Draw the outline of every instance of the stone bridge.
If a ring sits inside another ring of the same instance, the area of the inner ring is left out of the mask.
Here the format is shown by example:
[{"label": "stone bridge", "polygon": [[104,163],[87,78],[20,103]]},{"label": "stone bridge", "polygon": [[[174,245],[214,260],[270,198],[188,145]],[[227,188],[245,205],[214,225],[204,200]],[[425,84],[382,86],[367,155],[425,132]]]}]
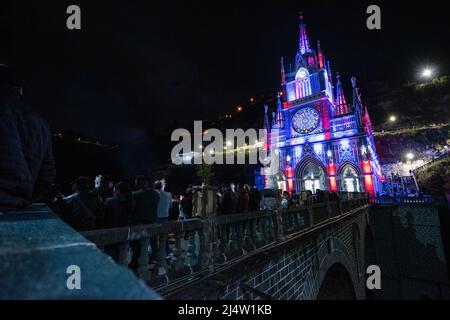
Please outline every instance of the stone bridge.
[{"label": "stone bridge", "polygon": [[[196,191],[194,199],[194,219],[159,224],[90,231],[79,234],[65,224],[43,205],[36,205],[25,211],[0,214],[0,275],[1,299],[225,299],[229,300],[288,299],[424,299],[450,299],[449,270],[447,262],[450,257],[450,221],[447,207],[438,207],[428,198],[415,198],[370,200],[360,193],[342,193],[333,201],[326,192],[320,201],[312,197],[301,206],[288,209],[278,208],[279,198],[268,199],[268,203],[276,204],[272,210],[239,214],[216,215],[216,189],[204,188]],[[383,290],[372,291],[366,290],[367,266],[380,265]],[[72,265],[79,266],[82,276],[82,290],[67,290],[68,277],[67,268]],[[170,255],[165,249],[169,243]]]},{"label": "stone bridge", "polygon": [[[119,264],[133,267],[137,274],[166,299],[335,299],[365,299],[366,266],[376,262],[375,249],[369,214],[370,204],[363,193],[342,193],[338,201],[330,201],[327,192],[320,203],[309,201],[303,206],[283,210],[279,209],[232,215],[216,215],[215,189],[204,189],[194,203],[194,209],[199,218],[165,224],[85,232],[84,236],[103,250],[113,255]],[[163,245],[156,254],[156,261],[150,261],[148,256],[149,244],[156,241],[164,244],[169,234],[173,255],[168,257]]]}]

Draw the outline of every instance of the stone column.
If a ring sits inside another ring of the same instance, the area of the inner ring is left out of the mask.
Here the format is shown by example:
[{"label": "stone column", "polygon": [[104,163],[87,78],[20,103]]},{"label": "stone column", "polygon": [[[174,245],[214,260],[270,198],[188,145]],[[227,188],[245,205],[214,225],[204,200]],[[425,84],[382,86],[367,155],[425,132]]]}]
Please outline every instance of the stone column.
[{"label": "stone column", "polygon": [[203,219],[203,229],[200,235],[201,250],[200,251],[200,263],[202,268],[208,268],[212,273],[214,270],[214,264],[217,247],[217,228],[216,224],[217,210],[217,187],[205,186],[194,189],[193,206],[193,216]]}]

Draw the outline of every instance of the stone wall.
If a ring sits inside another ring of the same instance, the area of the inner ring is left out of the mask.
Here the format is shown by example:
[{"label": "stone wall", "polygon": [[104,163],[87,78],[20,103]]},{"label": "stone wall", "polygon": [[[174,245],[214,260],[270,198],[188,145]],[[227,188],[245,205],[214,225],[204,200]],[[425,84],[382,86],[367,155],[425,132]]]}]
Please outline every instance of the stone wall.
[{"label": "stone wall", "polygon": [[371,215],[374,231],[377,255],[382,274],[382,290],[376,293],[376,298],[381,299],[450,299],[450,287],[446,257],[448,253],[443,241],[442,234],[448,234],[449,230],[441,229],[441,219],[449,215],[445,208],[440,215],[438,206],[428,205],[402,205],[400,206],[376,206],[371,209]]},{"label": "stone wall", "polygon": [[[283,240],[276,244],[252,254],[226,268],[218,269],[214,274],[183,289],[165,296],[170,299],[205,299],[250,300],[267,299],[300,300],[312,300],[317,298],[322,283],[328,271],[332,266],[342,265],[351,280],[354,296],[359,299],[365,299],[365,274],[362,270],[364,265],[363,236],[367,222],[368,212],[367,208],[356,214],[344,218],[337,222],[317,228]],[[337,287],[333,298],[345,298]]]}]

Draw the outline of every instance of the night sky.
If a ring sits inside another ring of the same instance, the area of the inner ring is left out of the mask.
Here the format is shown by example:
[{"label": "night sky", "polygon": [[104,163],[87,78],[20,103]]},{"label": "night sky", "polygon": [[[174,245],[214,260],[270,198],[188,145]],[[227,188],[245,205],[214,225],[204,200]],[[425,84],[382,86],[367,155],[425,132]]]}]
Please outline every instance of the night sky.
[{"label": "night sky", "polygon": [[[279,60],[283,55],[287,64],[292,61],[297,51],[299,10],[303,10],[312,44],[320,39],[326,58],[331,59],[333,72],[339,71],[345,79],[355,74],[362,83],[378,80],[399,83],[414,80],[420,67],[429,63],[438,66],[440,73],[448,73],[449,66],[446,61],[450,55],[448,14],[443,3],[426,1],[427,6],[408,3],[376,2],[382,8],[382,31],[369,31],[366,27],[366,7],[373,2],[315,1],[285,2],[281,1],[249,3],[235,2],[166,2],[158,5],[147,1],[14,1],[1,1],[0,8],[0,62],[9,64],[28,89],[27,97],[30,104],[44,116],[54,131],[70,131],[110,141],[123,141],[136,139],[145,134],[163,132],[176,121],[181,125],[186,125],[196,119],[215,118],[251,97],[276,92],[279,87]],[[69,31],[66,27],[66,7],[71,4],[78,4],[82,10],[82,31]]]}]

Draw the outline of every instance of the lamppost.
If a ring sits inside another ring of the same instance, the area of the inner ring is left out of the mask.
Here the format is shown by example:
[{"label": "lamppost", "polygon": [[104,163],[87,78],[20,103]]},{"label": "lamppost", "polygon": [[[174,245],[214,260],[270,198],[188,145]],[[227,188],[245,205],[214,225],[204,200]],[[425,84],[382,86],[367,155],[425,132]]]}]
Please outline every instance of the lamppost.
[{"label": "lamppost", "polygon": [[411,152],[410,152],[406,154],[407,161],[408,159],[410,162],[411,169],[410,170],[410,174],[412,177],[414,181],[416,188],[417,192],[419,192],[419,188],[415,175],[413,173],[413,169],[412,162],[414,158],[414,154]]},{"label": "lamppost", "polygon": [[410,163],[410,167],[411,169],[410,170],[412,174],[413,165],[412,167],[412,162],[414,158],[414,154],[410,152],[406,154],[406,158]]}]

